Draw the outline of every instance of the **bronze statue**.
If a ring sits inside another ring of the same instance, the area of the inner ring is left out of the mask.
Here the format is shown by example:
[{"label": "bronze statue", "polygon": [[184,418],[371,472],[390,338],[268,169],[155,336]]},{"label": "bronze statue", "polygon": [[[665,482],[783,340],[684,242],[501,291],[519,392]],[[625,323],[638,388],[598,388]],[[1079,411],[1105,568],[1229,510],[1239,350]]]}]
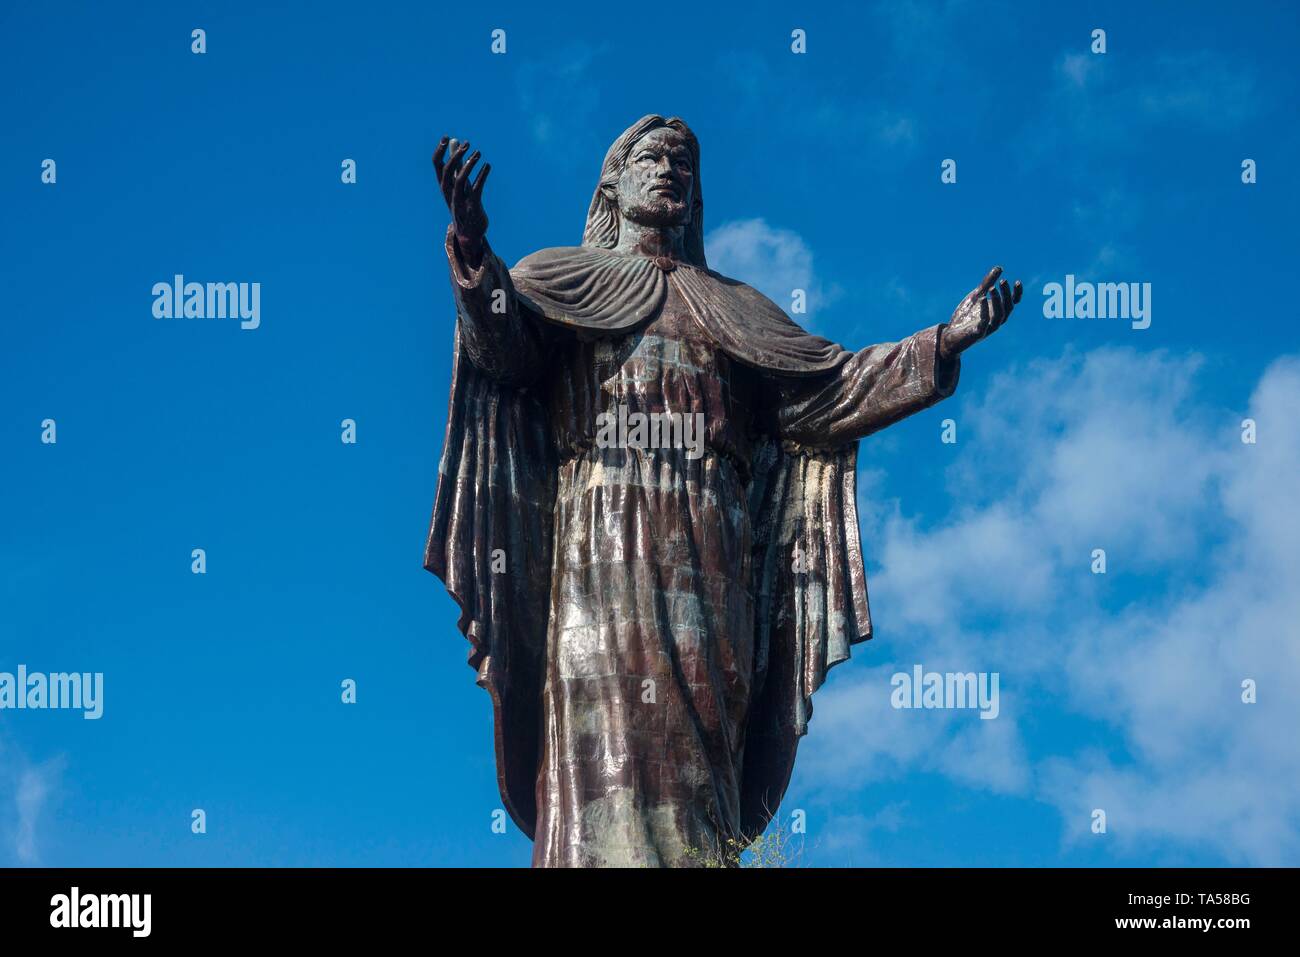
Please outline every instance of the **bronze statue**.
[{"label": "bronze statue", "polygon": [[[761,834],[784,794],[818,686],[871,630],[855,502],[857,440],[941,400],[957,386],[960,353],[1000,327],[1022,295],[994,270],[958,306],[951,319],[901,340],[852,352],[803,330],[757,290],[709,270],[705,258],[700,153],[696,137],[681,119],[649,115],[629,128],[610,146],[589,208],[582,246],[542,249],[508,270],[487,244],[482,194],[491,166],[472,176],[481,154],[443,137],[432,160],[452,219],[445,241],[458,317],[448,421],[425,560],[461,607],[459,626],[473,646],[468,659],[494,703],[498,784],[512,818],[534,841],[533,866],[674,866],[729,858],[725,851]],[[609,441],[600,422],[637,413],[671,423],[668,413],[700,417],[704,454],[694,454],[681,442]]]}]

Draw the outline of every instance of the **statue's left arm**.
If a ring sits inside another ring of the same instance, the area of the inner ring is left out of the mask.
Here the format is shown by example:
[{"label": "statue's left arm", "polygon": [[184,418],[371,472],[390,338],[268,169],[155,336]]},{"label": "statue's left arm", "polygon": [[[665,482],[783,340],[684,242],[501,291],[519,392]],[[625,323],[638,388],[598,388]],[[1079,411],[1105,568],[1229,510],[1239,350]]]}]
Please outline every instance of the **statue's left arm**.
[{"label": "statue's left arm", "polygon": [[998,284],[1001,268],[996,266],[976,289],[961,301],[950,322],[924,329],[898,342],[873,345],[856,352],[831,375],[805,379],[783,379],[779,384],[779,399],[774,410],[775,430],[779,437],[812,446],[833,446],[856,440],[927,408],[953,393],[959,377],[961,352],[991,334],[1005,322],[1023,292],[1019,282],[1012,288],[1005,280]]}]

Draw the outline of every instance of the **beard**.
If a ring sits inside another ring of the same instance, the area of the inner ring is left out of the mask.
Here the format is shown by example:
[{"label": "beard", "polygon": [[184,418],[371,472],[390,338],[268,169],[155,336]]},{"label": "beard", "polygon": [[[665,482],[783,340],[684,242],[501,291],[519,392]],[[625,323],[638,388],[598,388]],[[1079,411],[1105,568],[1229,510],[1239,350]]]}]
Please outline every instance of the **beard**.
[{"label": "beard", "polygon": [[637,200],[619,211],[625,218],[639,225],[653,227],[672,227],[685,225],[689,220],[689,208],[686,203],[663,196],[657,196]]}]

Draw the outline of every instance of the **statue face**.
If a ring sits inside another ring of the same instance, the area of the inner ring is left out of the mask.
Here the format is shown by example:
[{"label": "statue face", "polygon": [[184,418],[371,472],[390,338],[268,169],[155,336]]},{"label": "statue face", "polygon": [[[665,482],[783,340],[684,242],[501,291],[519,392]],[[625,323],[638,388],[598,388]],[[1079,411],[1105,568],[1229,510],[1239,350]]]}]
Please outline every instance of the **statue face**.
[{"label": "statue face", "polygon": [[660,227],[682,226],[688,223],[694,194],[695,169],[684,136],[670,128],[659,128],[648,133],[635,144],[618,181],[617,196],[620,213],[625,218],[641,225]]}]

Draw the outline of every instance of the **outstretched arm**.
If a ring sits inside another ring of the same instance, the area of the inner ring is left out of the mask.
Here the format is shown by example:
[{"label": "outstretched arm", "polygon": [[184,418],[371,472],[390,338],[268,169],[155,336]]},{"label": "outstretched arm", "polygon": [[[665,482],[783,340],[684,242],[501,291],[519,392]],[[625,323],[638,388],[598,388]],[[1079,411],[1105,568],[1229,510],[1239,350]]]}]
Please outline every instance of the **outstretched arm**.
[{"label": "outstretched arm", "polygon": [[482,202],[483,188],[491,167],[485,163],[476,180],[470,179],[481,154],[477,150],[465,160],[469,142],[457,144],[444,135],[432,158],[442,194],[452,216],[445,241],[463,346],[476,367],[507,385],[526,385],[534,379],[544,364],[545,346],[540,324],[530,320],[518,299],[507,268],[486,243],[487,218]]},{"label": "outstretched arm", "polygon": [[1000,328],[1022,295],[1021,284],[998,283],[1002,270],[996,266],[977,287],[960,302],[950,322],[925,329],[899,342],[870,346],[856,353],[833,374],[805,380],[781,380],[775,415],[776,431],[779,437],[811,446],[833,446],[859,439],[936,403],[954,392],[960,371],[960,353]]}]

